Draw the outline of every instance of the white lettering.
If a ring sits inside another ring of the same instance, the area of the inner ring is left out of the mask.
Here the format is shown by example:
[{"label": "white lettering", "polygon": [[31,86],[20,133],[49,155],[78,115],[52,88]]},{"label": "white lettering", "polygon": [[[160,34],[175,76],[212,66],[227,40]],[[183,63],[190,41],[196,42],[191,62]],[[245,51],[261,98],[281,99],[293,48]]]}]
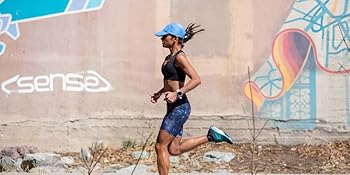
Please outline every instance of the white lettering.
[{"label": "white lettering", "polygon": [[50,91],[49,84],[50,86],[50,80],[48,76],[37,76],[36,78],[35,76],[34,82],[34,86],[36,91],[39,92],[46,92]]},{"label": "white lettering", "polygon": [[5,81],[1,84],[1,88],[5,93],[10,94],[11,92],[12,91],[8,89],[7,86],[12,83],[16,82],[17,80],[20,76],[21,75],[17,75]]},{"label": "white lettering", "polygon": [[112,89],[112,87],[110,83],[100,75],[97,72],[93,71],[89,70],[91,71],[87,71],[87,73],[92,74],[99,78],[105,85],[105,87],[100,87],[96,89],[91,89],[86,86],[86,91],[91,92],[102,92],[111,91]]},{"label": "white lettering", "polygon": [[112,86],[108,81],[95,71],[90,70],[85,73],[78,74],[74,73],[60,74],[60,73],[45,75],[41,75],[33,77],[34,76],[25,76],[17,75],[1,83],[1,90],[7,94],[14,93],[23,93],[46,92],[50,92],[54,91],[54,84],[62,85],[62,91],[80,92],[84,91],[89,92],[107,92],[112,90]]},{"label": "white lettering", "polygon": [[30,76],[26,77],[20,77],[17,81],[17,86],[21,88],[17,91],[20,93],[30,93],[34,92],[34,85],[30,82],[33,80],[33,76]]},{"label": "white lettering", "polygon": [[66,81],[67,85],[66,87],[66,91],[77,91],[75,92],[83,91],[84,89],[84,83],[83,85],[82,81],[84,77],[83,75],[78,74],[68,73],[66,76]]},{"label": "white lettering", "polygon": [[85,90],[88,92],[97,92],[99,84],[99,79],[95,77],[91,76],[87,76],[84,80],[85,84]]},{"label": "white lettering", "polygon": [[57,78],[61,78],[62,86],[62,90],[65,90],[66,88],[65,75],[63,74],[50,74],[50,90],[53,91],[54,83],[54,79]]}]

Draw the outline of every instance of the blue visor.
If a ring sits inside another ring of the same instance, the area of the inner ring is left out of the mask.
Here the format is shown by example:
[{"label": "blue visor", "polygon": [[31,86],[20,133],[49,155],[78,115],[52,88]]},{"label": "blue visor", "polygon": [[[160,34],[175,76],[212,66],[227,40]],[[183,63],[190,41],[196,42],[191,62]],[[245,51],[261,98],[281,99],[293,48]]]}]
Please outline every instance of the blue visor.
[{"label": "blue visor", "polygon": [[168,34],[171,34],[167,32],[162,30],[163,31],[160,31],[154,34],[157,35],[155,36],[161,37]]},{"label": "blue visor", "polygon": [[176,36],[180,38],[184,38],[186,34],[186,32],[184,28],[181,24],[177,23],[172,23],[168,24],[168,25],[164,27],[164,29],[154,34],[157,35],[155,36],[161,37],[165,35],[170,34]]}]

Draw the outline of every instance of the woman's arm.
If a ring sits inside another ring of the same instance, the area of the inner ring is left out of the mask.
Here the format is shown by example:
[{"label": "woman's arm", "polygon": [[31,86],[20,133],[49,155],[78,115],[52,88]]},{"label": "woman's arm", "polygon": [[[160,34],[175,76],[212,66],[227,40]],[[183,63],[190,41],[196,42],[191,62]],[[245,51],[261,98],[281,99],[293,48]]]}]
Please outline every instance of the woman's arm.
[{"label": "woman's arm", "polygon": [[184,93],[186,93],[197,87],[197,86],[201,84],[201,80],[198,74],[195,69],[194,69],[192,65],[186,57],[185,54],[181,53],[176,58],[176,65],[180,67],[186,74],[190,79],[190,81],[183,87],[179,90],[182,91]]},{"label": "woman's arm", "polygon": [[161,89],[157,92],[152,95],[151,94],[151,99],[149,100],[153,103],[156,103],[157,101],[164,92],[164,88]]},{"label": "woman's arm", "polygon": [[161,89],[157,92],[154,94],[161,94],[165,92],[163,87],[162,89]]}]

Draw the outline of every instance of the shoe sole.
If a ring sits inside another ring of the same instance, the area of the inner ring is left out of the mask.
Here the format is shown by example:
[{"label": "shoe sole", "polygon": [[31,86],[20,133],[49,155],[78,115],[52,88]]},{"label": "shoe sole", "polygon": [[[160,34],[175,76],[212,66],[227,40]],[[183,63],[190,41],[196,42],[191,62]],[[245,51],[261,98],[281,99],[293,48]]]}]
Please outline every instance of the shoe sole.
[{"label": "shoe sole", "polygon": [[233,142],[232,138],[227,135],[226,133],[219,129],[213,126],[209,128],[211,128],[211,129],[220,134],[230,141],[230,142],[228,143],[233,144]]}]

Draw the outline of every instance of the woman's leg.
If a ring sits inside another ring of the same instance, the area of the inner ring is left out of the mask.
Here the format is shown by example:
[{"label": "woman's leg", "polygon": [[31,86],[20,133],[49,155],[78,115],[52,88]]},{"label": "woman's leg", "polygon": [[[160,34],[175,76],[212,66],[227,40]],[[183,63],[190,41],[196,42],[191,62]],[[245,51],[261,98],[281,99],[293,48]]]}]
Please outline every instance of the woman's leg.
[{"label": "woman's leg", "polygon": [[185,139],[181,140],[181,136],[179,136],[175,137],[169,146],[169,153],[172,155],[179,155],[183,153],[191,150],[199,146],[208,142],[226,142],[233,145],[233,141],[231,137],[227,134],[221,130],[213,126],[211,126],[208,131],[208,133],[206,136],[202,136],[194,138]]},{"label": "woman's leg", "polygon": [[170,162],[169,159],[169,152],[168,148],[170,144],[174,139],[174,136],[170,135],[168,132],[161,129],[159,132],[156,145],[155,146],[156,151],[157,155],[157,163],[159,175],[168,175]]},{"label": "woman's leg", "polygon": [[193,138],[183,139],[181,141],[181,137],[177,136],[178,137],[175,137],[169,146],[169,151],[170,155],[176,156],[189,151],[199,146],[208,142],[209,142],[207,136],[202,136]]}]

